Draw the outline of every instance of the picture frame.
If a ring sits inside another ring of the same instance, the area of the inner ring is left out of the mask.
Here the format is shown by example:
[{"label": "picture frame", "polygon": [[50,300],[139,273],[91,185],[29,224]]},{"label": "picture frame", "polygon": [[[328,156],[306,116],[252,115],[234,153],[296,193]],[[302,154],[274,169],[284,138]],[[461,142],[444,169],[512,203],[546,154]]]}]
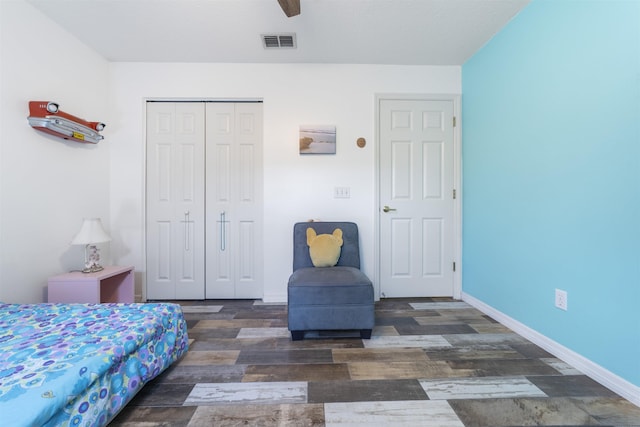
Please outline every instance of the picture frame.
[{"label": "picture frame", "polygon": [[300,125],[299,132],[299,152],[302,155],[317,154],[336,154],[336,125]]}]

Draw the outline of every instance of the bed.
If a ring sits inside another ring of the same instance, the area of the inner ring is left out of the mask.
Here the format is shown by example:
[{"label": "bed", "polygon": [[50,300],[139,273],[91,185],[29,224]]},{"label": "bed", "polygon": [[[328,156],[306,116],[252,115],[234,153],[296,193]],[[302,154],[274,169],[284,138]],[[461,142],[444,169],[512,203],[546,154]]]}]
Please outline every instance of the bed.
[{"label": "bed", "polygon": [[186,323],[179,305],[166,303],[152,304],[41,304],[25,305],[0,303],[0,419],[3,426],[102,426],[107,424],[147,382],[154,378],[188,351],[188,339]]}]

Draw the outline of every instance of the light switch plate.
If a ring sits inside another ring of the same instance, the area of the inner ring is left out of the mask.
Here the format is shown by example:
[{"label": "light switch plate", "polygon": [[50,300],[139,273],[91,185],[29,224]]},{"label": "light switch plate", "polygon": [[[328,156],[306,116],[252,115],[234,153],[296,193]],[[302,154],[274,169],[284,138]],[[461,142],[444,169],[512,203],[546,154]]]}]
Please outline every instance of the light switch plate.
[{"label": "light switch plate", "polygon": [[335,187],[334,190],[334,198],[350,198],[350,187]]}]

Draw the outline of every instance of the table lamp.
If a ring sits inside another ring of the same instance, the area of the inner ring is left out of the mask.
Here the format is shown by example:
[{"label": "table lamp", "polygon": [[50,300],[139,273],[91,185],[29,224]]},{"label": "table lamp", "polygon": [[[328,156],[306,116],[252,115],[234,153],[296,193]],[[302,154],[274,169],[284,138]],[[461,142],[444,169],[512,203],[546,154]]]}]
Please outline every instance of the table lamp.
[{"label": "table lamp", "polygon": [[95,244],[110,241],[111,237],[104,231],[100,218],[84,218],[81,229],[71,242],[72,245],[85,245],[85,268],[81,271],[84,273],[93,273],[103,270],[103,267],[99,263],[99,252]]}]

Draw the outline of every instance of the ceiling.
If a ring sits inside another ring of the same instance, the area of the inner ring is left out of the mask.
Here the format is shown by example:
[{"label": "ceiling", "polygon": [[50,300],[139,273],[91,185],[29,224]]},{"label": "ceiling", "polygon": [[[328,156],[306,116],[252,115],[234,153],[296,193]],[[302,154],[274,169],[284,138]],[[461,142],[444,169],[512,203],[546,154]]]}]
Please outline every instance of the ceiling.
[{"label": "ceiling", "polygon": [[[328,63],[426,65],[461,65],[528,4],[529,0],[301,0],[301,15],[287,18],[276,0],[26,0],[33,6],[108,60],[118,62],[196,62],[219,63]],[[297,42],[296,49],[263,49],[261,34],[295,33]]]}]

